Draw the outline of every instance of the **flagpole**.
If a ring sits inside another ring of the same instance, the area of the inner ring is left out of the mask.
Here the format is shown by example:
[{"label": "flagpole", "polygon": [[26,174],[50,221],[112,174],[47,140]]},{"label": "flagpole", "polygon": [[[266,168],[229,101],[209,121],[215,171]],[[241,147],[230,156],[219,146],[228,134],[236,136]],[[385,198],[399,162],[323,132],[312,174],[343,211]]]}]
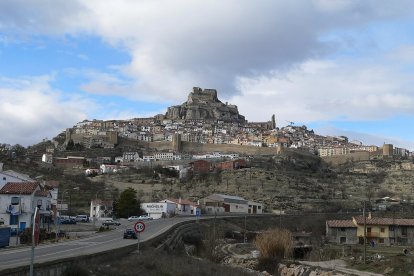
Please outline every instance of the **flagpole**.
[{"label": "flagpole", "polygon": [[37,236],[38,235],[38,231],[36,231],[37,226],[38,227],[39,227],[37,218],[38,214],[38,207],[36,207],[34,213],[33,217],[32,234],[32,242],[31,253],[30,272],[29,276],[33,276],[34,257],[34,250],[36,243],[35,232],[37,232]]}]

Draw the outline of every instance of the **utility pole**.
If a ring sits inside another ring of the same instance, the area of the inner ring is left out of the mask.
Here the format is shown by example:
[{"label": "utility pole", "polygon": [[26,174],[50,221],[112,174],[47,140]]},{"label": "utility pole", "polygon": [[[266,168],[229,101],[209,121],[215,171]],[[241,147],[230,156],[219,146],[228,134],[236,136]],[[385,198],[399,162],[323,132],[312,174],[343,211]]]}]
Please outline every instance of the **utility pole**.
[{"label": "utility pole", "polygon": [[364,225],[364,257],[363,255],[364,260],[364,264],[366,264],[366,243],[367,243],[366,241],[367,237],[366,237],[367,235],[366,228],[367,230],[366,225],[366,213],[365,215],[366,202],[364,201],[363,209]]},{"label": "utility pole", "polygon": [[247,229],[246,225],[247,227],[246,218],[247,220],[247,216],[243,217],[245,218],[244,223],[244,243],[248,242],[247,241],[247,236],[246,235]]}]

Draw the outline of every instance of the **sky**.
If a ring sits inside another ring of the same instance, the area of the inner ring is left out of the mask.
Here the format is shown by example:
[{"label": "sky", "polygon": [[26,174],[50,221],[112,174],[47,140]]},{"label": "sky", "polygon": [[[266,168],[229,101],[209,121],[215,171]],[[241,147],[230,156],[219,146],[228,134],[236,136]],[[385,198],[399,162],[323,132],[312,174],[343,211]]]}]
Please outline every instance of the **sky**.
[{"label": "sky", "polygon": [[19,144],[27,146],[40,142],[44,138],[53,138],[62,131],[85,119],[126,119],[138,117],[147,117],[166,112],[167,107],[185,102],[193,87],[217,89],[221,101],[237,105],[240,113],[250,121],[268,121],[274,113],[278,128],[289,124],[304,125],[321,135],[344,135],[368,145],[390,143],[396,146],[414,150],[414,16],[414,0],[211,0],[207,1],[195,0],[88,0],[2,0],[0,6],[0,143]]}]

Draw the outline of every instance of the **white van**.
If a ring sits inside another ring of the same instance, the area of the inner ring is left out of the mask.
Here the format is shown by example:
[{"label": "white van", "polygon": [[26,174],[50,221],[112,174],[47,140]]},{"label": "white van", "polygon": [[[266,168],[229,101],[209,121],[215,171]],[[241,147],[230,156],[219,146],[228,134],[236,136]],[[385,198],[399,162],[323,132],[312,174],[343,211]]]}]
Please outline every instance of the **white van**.
[{"label": "white van", "polygon": [[76,219],[77,222],[89,222],[89,217],[86,215],[77,215],[75,219]]}]

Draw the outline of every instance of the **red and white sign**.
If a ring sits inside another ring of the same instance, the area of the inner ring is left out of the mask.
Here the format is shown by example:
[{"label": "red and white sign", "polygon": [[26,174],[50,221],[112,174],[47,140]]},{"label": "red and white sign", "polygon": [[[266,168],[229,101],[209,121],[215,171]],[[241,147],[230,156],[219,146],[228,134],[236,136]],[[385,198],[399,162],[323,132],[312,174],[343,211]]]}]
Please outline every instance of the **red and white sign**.
[{"label": "red and white sign", "polygon": [[134,228],[135,232],[142,233],[140,232],[144,232],[145,228],[145,223],[141,221],[139,221],[134,224]]}]

